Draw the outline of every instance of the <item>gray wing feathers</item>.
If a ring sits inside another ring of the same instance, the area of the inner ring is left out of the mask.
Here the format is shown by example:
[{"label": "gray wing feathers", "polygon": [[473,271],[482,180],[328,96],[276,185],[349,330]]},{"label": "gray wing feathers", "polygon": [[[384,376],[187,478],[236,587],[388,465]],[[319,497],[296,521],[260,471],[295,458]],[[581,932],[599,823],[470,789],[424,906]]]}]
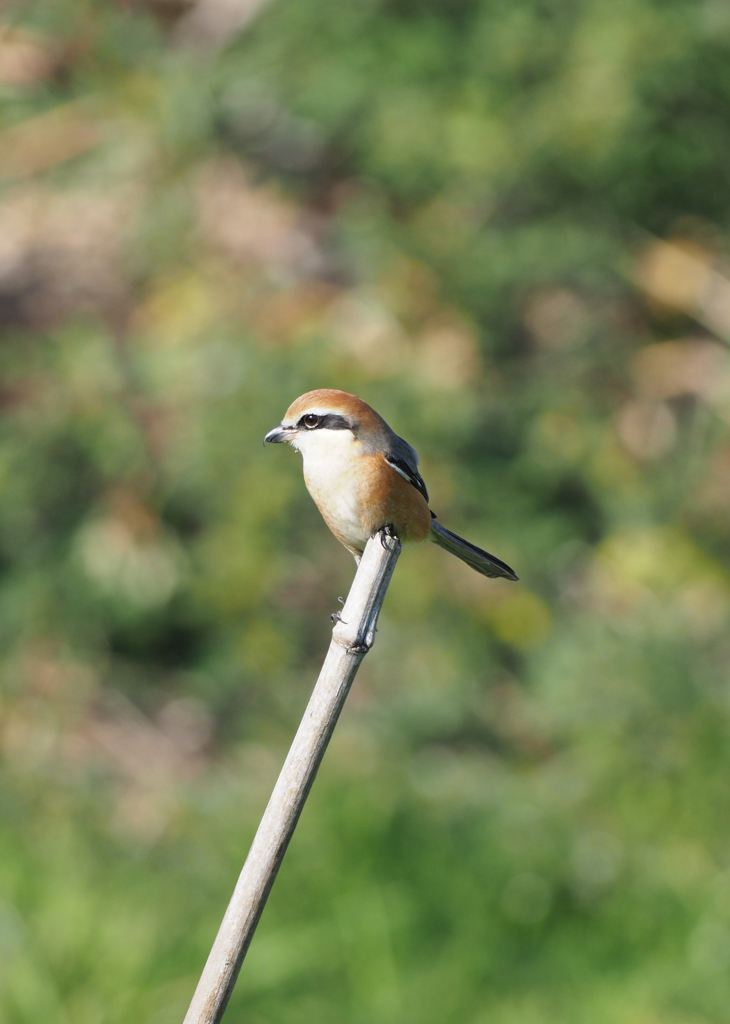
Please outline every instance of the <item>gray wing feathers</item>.
[{"label": "gray wing feathers", "polygon": [[519,579],[511,568],[504,562],[453,533],[434,521],[431,525],[430,539],[463,561],[478,572],[490,578],[502,577],[514,581]]},{"label": "gray wing feathers", "polygon": [[415,450],[403,439],[391,431],[383,454],[385,459],[402,477],[410,482],[423,496],[428,503],[429,498],[426,486],[418,470],[419,459]]},{"label": "gray wing feathers", "polygon": [[[490,578],[502,577],[514,581],[518,580],[517,575],[506,563],[448,530],[434,520],[431,526],[430,539],[463,561],[476,571]],[[418,470],[419,459],[417,453],[405,440],[394,433],[383,421],[383,426],[387,433],[382,437],[384,458],[394,470],[411,483],[424,497],[428,503],[428,492]]]},{"label": "gray wing feathers", "polygon": [[396,460],[404,462],[411,470],[414,474],[418,472],[419,458],[417,453],[413,447],[402,438],[391,432],[390,443],[388,447],[387,454],[392,456]]}]

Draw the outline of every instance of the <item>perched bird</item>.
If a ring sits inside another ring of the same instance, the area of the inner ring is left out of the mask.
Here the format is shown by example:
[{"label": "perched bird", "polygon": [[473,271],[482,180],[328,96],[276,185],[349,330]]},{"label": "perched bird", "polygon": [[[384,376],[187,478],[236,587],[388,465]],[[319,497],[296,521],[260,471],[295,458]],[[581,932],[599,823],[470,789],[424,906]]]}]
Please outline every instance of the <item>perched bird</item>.
[{"label": "perched bird", "polygon": [[305,483],[332,533],[354,556],[358,564],[368,540],[378,531],[387,528],[404,543],[430,539],[485,576],[518,580],[514,571],[499,559],[451,532],[439,524],[430,509],[427,488],[418,470],[419,458],[414,449],[395,433],[369,405],[354,395],[335,389],[320,389],[303,394],[291,404],[281,423],[266,435],[265,442],[287,442],[302,454]]}]

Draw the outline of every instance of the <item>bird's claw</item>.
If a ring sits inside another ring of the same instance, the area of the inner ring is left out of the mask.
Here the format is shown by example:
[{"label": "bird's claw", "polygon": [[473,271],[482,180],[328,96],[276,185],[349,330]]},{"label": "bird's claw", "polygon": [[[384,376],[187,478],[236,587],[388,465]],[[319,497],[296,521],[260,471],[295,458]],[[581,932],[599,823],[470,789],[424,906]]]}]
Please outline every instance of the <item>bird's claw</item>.
[{"label": "bird's claw", "polygon": [[397,535],[393,524],[386,524],[379,532],[380,541],[383,548],[387,549],[388,545],[386,543],[385,538],[397,539]]}]

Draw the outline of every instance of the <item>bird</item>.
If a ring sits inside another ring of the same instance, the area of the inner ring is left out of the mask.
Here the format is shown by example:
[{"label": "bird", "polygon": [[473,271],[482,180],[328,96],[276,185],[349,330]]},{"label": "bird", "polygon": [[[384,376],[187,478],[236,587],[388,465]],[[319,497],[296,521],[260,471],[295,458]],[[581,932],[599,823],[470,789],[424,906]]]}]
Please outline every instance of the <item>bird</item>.
[{"label": "bird", "polygon": [[431,540],[484,576],[515,581],[519,578],[506,563],[442,526],[430,509],[428,491],[418,469],[419,458],[413,447],[395,433],[381,416],[363,400],[348,392],[325,388],[304,393],[290,405],[280,423],[265,435],[264,443],[287,443],[302,455],[305,484],[332,533],[359,562],[368,540],[383,529],[404,543]]}]

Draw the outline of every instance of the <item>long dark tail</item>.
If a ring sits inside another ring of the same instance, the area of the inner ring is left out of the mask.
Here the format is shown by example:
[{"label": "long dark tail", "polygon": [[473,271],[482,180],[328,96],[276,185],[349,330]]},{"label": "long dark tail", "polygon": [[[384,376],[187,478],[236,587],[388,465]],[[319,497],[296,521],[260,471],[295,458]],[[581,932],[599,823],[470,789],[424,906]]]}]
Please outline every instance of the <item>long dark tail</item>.
[{"label": "long dark tail", "polygon": [[430,539],[449,552],[462,560],[479,573],[491,578],[502,577],[516,582],[519,578],[508,565],[499,559],[451,532],[435,521],[431,525]]}]

